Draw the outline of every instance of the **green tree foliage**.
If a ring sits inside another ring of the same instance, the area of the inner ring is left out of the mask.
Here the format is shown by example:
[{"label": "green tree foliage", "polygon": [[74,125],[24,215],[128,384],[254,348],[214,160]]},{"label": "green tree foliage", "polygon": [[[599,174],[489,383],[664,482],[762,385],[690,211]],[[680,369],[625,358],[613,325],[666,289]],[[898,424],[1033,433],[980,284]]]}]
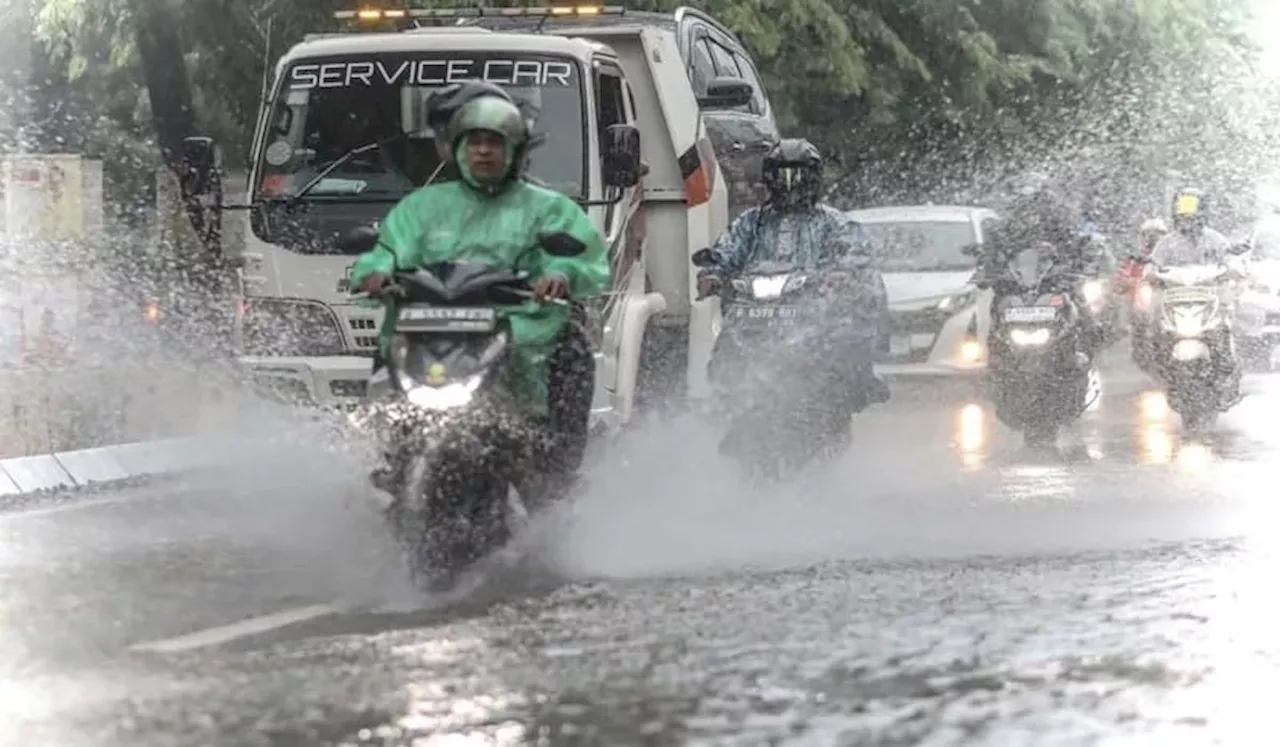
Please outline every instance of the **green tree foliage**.
[{"label": "green tree foliage", "polygon": [[[700,5],[740,34],[758,60],[784,131],[810,136],[832,156],[836,197],[854,203],[974,196],[1011,173],[1032,169],[1057,173],[1116,195],[1174,170],[1223,189],[1241,182],[1241,154],[1259,161],[1270,151],[1259,124],[1272,117],[1253,74],[1246,0],[711,0]],[[104,117],[120,134],[151,130],[146,96],[135,93],[150,83],[140,66],[136,15],[152,7],[167,6],[177,32],[198,118],[190,126],[217,135],[234,159],[243,156],[254,124],[269,48],[273,59],[308,32],[332,29],[331,10],[351,5],[345,0],[187,0],[179,6],[167,0],[30,0],[33,28],[60,75],[55,87],[84,93],[75,105]],[[679,0],[641,0],[630,7],[671,10]]]}]

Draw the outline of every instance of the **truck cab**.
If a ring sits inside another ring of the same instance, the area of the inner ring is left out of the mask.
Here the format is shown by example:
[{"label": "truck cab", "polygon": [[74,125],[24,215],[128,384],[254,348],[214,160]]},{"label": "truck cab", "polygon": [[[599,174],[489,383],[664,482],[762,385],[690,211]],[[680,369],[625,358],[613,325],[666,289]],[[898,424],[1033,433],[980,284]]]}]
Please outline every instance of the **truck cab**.
[{"label": "truck cab", "polygon": [[696,96],[705,98],[716,79],[736,79],[744,81],[752,87],[752,98],[741,106],[709,108],[703,111],[703,116],[721,168],[729,180],[729,219],[761,201],[761,166],[765,153],[780,139],[774,109],[755,63],[741,39],[707,12],[683,5],[671,13],[664,13],[627,10],[617,13],[555,15],[548,19],[497,15],[458,19],[457,24],[495,29],[591,37],[593,29],[649,27],[669,31],[675,35],[684,68]]},{"label": "truck cab", "polygon": [[[701,113],[749,107],[756,93],[743,79],[722,76],[708,82],[703,97],[695,94],[675,30],[648,24],[599,24],[572,35],[417,23],[392,33],[351,33],[316,36],[296,45],[281,58],[258,122],[246,192],[244,246],[227,248],[227,255],[240,255],[237,284],[242,301],[235,329],[240,360],[258,380],[300,402],[344,406],[357,403],[367,389],[382,314],[351,303],[348,274],[355,257],[342,255],[335,237],[359,225],[376,224],[401,197],[432,179],[449,178],[425,118],[429,93],[455,81],[481,79],[504,87],[521,106],[543,145],[531,152],[528,176],[579,201],[606,239],[613,265],[613,287],[587,309],[597,350],[596,417],[604,425],[619,425],[629,420],[637,387],[649,368],[645,332],[662,321],[681,330],[684,344],[710,349],[711,318],[690,314],[693,282],[689,258],[728,227],[728,188]],[[609,165],[633,154],[643,160],[643,178],[619,181]],[[433,18],[483,14],[481,9],[398,11]],[[625,153],[627,129],[639,131],[640,154]],[[527,8],[504,10],[548,17],[564,9]],[[357,147],[361,152],[331,171],[326,170]],[[351,12],[346,17],[365,19],[369,11]],[[697,376],[692,356],[685,376]]]}]

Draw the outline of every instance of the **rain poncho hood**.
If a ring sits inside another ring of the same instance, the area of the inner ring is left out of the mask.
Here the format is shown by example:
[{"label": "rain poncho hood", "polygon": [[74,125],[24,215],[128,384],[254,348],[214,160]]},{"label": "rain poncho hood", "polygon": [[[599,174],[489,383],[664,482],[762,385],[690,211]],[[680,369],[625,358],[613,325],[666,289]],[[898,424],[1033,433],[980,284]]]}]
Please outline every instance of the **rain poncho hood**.
[{"label": "rain poncho hood", "polygon": [[[609,283],[610,265],[603,239],[584,211],[566,195],[515,179],[494,190],[480,190],[463,181],[429,185],[408,195],[390,211],[380,227],[380,246],[358,257],[352,271],[352,282],[356,287],[371,274],[407,269],[442,261],[469,261],[528,271],[532,281],[555,273],[568,281],[572,300],[584,299],[601,293]],[[562,306],[530,302],[499,310],[510,321],[515,348],[512,388],[517,397],[535,414],[546,414],[549,357],[557,342],[557,335],[568,320],[568,310]],[[585,243],[588,249],[579,257],[556,257],[541,251],[528,251],[546,234],[565,232]],[[380,345],[385,357],[394,331],[396,314],[391,302],[381,328]]]}]

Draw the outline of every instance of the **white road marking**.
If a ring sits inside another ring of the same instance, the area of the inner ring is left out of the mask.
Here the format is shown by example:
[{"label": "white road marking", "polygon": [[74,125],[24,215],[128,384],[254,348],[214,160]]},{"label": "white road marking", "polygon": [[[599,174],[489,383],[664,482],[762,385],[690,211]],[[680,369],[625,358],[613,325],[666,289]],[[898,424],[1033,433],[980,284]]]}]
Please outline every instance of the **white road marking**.
[{"label": "white road marking", "polygon": [[174,638],[138,644],[130,647],[130,651],[157,653],[176,653],[219,645],[235,640],[267,632],[314,619],[346,613],[348,609],[330,604],[322,604],[291,609],[222,626],[210,628]]}]

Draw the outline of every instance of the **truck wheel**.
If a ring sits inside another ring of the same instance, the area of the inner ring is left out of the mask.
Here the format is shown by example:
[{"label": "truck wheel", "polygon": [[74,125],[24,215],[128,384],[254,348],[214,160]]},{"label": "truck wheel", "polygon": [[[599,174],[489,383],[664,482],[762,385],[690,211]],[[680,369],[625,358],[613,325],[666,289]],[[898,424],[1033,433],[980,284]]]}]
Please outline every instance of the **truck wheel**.
[{"label": "truck wheel", "polygon": [[633,417],[641,417],[670,410],[684,397],[686,385],[685,376],[688,357],[687,333],[677,328],[661,327],[650,323],[643,334],[633,405]]}]

